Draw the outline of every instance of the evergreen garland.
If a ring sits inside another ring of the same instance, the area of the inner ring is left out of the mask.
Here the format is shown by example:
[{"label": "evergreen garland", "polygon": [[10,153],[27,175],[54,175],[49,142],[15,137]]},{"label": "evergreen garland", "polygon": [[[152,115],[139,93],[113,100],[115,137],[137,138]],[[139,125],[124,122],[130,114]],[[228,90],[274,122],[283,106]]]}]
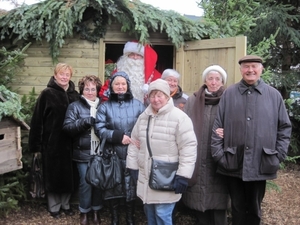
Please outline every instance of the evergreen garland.
[{"label": "evergreen garland", "polygon": [[195,22],[188,19],[173,11],[160,10],[147,4],[142,3],[138,0],[128,1],[130,0],[45,0],[45,1],[35,4],[29,6],[25,5],[9,12],[7,15],[0,17],[0,40],[8,40],[12,38],[14,43],[20,40],[30,41],[32,39],[39,41],[45,38],[50,44],[50,53],[54,61],[59,57],[59,49],[65,44],[64,39],[71,36],[76,33],[79,33],[81,38],[92,42],[96,42],[105,35],[108,25],[114,22],[119,22],[121,25],[121,31],[135,34],[136,39],[143,43],[149,42],[150,35],[149,32],[166,32],[171,42],[177,47],[187,40],[201,39],[213,31],[199,22]]}]

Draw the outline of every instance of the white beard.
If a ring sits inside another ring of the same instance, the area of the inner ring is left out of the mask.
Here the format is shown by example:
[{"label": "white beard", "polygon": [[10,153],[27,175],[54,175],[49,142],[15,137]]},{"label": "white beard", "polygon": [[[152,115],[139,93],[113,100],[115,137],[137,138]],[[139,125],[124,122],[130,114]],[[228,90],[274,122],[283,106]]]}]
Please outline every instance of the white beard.
[{"label": "white beard", "polygon": [[131,83],[130,87],[134,98],[138,99],[142,102],[144,102],[144,94],[142,88],[145,82],[144,73],[144,59],[132,59],[127,57],[127,55],[124,55],[118,60],[117,65],[117,71],[122,71],[128,74]]}]

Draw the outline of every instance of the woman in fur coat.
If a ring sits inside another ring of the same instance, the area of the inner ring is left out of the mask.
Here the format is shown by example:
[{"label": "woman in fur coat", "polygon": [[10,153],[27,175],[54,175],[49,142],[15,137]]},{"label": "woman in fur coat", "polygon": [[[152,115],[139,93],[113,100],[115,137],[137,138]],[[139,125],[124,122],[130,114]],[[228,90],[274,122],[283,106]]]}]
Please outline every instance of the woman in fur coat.
[{"label": "woman in fur coat", "polygon": [[73,188],[73,177],[72,154],[71,140],[62,130],[65,115],[68,105],[72,102],[78,100],[79,96],[74,84],[71,80],[73,70],[71,66],[63,63],[56,64],[54,71],[54,76],[51,77],[46,88],[42,91],[37,100],[33,114],[31,123],[31,127],[29,135],[29,147],[31,152],[41,152],[43,168],[43,172],[48,205],[48,210],[53,218],[59,218],[61,209],[65,214],[70,216],[74,214],[70,206],[69,201]]}]

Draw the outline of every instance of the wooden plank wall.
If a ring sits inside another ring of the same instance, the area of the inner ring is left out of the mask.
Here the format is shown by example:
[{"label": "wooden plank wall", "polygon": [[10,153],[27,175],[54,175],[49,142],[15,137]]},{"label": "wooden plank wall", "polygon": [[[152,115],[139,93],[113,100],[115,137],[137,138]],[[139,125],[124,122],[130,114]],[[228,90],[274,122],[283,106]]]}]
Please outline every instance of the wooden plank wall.
[{"label": "wooden plank wall", "polygon": [[199,89],[199,87],[203,85],[202,78],[202,73],[206,67],[215,64],[222,66],[228,74],[226,87],[240,80],[241,76],[239,70],[238,59],[246,54],[246,37],[239,37],[217,39],[203,40],[198,41],[186,42],[184,46],[177,50],[176,55],[176,67],[179,72],[183,75],[180,82],[183,89],[189,95]]},{"label": "wooden plank wall", "polygon": [[[46,86],[50,78],[54,73],[55,64],[54,66],[52,59],[49,54],[49,44],[44,40],[41,42],[36,42],[31,45],[25,53],[29,56],[25,58],[25,64],[20,73],[15,76],[12,87],[17,90],[20,95],[28,94],[34,86],[38,95]],[[77,38],[66,39],[65,44],[60,50],[60,54],[58,61],[70,64],[74,70],[72,79],[76,86],[80,78],[88,74],[99,76],[99,43],[93,43]]]},{"label": "wooden plank wall", "polygon": [[[100,39],[97,43],[93,43],[80,39],[80,37],[76,35],[72,38],[65,39],[65,43],[60,50],[60,55],[58,59],[59,62],[64,62],[70,64],[74,70],[72,81],[76,84],[76,90],[79,79],[88,74],[92,74],[98,76],[102,82],[104,82],[105,60],[105,43],[114,44],[123,44],[131,40],[136,40],[135,36],[131,34],[121,32],[121,25],[116,23],[109,26],[105,37]],[[46,86],[51,76],[53,75],[54,65],[50,56],[49,45],[44,39],[42,42],[33,42],[25,53],[29,56],[25,58],[25,64],[20,73],[16,75],[11,87],[21,95],[28,94],[34,86],[37,94],[39,94]],[[168,35],[155,32],[150,32],[150,40],[151,44],[162,45],[172,45],[168,40]]]}]

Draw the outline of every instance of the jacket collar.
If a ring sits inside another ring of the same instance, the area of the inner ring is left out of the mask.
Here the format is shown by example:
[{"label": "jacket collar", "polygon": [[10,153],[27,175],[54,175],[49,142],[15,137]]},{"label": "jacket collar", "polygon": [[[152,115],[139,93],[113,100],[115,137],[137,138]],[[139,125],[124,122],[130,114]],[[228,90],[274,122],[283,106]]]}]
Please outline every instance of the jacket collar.
[{"label": "jacket collar", "polygon": [[67,90],[66,91],[55,82],[54,76],[52,76],[49,81],[47,85],[47,87],[53,88],[57,90],[67,92],[71,92],[75,91],[75,87],[74,83],[70,80],[69,82],[69,86]]},{"label": "jacket collar", "polygon": [[146,114],[149,115],[154,116],[159,115],[163,115],[169,112],[175,107],[173,101],[172,97],[171,96],[167,103],[168,104],[164,105],[161,109],[160,108],[157,114],[154,114],[152,108],[151,104],[149,104],[145,111]]},{"label": "jacket collar", "polygon": [[256,85],[247,86],[243,81],[242,79],[238,84],[238,89],[241,95],[242,95],[246,92],[249,91],[254,90],[260,93],[261,94],[263,93],[264,85],[265,87],[265,83],[261,78],[258,82],[258,84]]}]

